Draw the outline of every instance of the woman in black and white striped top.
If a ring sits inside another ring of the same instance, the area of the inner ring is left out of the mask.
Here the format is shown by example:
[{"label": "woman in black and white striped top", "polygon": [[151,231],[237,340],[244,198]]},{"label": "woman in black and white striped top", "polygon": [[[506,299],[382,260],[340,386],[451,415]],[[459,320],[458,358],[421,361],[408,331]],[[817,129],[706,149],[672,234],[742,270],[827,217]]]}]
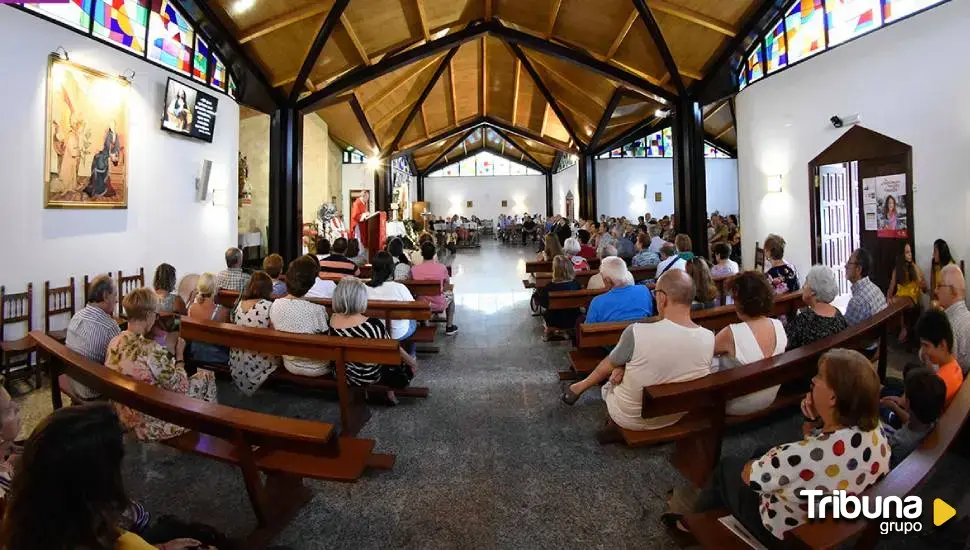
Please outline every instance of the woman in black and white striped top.
[{"label": "woman in black and white striped top", "polygon": [[[387,339],[391,338],[382,321],[363,315],[367,308],[367,290],[363,282],[354,277],[345,277],[338,283],[333,296],[333,314],[330,319],[329,336],[378,339]],[[397,388],[408,386],[414,375],[416,361],[402,349],[401,353],[402,363],[397,365],[381,365],[369,363],[350,362],[346,364],[347,377],[350,384],[357,386],[376,384]],[[392,402],[397,402],[393,392],[389,392],[388,398]]]}]

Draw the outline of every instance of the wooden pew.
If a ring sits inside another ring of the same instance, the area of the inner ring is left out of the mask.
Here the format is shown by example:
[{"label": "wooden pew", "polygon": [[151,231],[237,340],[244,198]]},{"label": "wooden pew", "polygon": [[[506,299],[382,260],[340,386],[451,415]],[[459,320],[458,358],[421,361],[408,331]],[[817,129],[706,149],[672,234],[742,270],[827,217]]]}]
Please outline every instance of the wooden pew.
[{"label": "wooden pew", "polygon": [[[368,300],[368,308],[364,314],[369,317],[385,320],[385,326],[390,330],[390,320],[404,320],[427,321],[433,319],[429,303],[417,300],[408,302],[400,301],[390,301]],[[424,327],[419,325],[415,333],[408,341],[418,343],[429,343],[434,341],[437,329],[433,326]],[[332,315],[332,299],[311,298],[307,300],[322,305],[327,309],[328,314]]]},{"label": "wooden pew", "polygon": [[[932,473],[940,461],[957,439],[970,414],[970,384],[964,384],[941,417],[936,427],[915,450],[885,477],[860,495],[871,500],[877,497],[884,499],[890,496],[902,498],[913,494]],[[854,521],[828,519],[811,521],[787,532],[785,542],[786,546],[798,548],[831,549],[842,547],[854,539],[855,547],[870,548],[878,544],[880,520],[868,520],[863,517]],[[728,514],[728,510],[716,510],[704,513],[690,514],[685,517],[686,523],[702,547],[715,549],[750,548],[717,520]],[[924,506],[929,505],[928,501],[924,499]]]},{"label": "wooden pew", "polygon": [[549,310],[557,310],[577,308],[587,308],[594,297],[607,293],[607,289],[602,289],[590,290],[586,289],[571,291],[557,291],[549,293]]},{"label": "wooden pew", "polygon": [[240,295],[240,291],[235,291],[223,289],[220,289],[213,300],[218,304],[231,310],[235,307]]},{"label": "wooden pew", "polygon": [[312,497],[310,490],[304,486],[303,478],[349,482],[358,480],[367,468],[391,469],[395,456],[374,453],[374,440],[338,435],[334,424],[275,416],[206,402],[140,382],[115,372],[72,351],[41,331],[32,331],[29,336],[50,359],[53,404],[55,409],[62,406],[57,374],[61,371],[113,401],[192,431],[162,443],[178,449],[239,467],[258,526],[247,538],[247,548],[261,548],[270,543]]},{"label": "wooden pew", "polygon": [[[560,380],[571,380],[590,373],[607,354],[603,348],[616,345],[624,329],[635,322],[656,322],[660,317],[653,317],[643,320],[606,323],[582,323],[577,332],[577,348],[570,352],[570,370],[559,372]],[[731,324],[739,322],[735,304],[702,310],[693,311],[691,316],[695,323],[716,332]],[[804,307],[801,291],[776,296],[771,316],[775,317],[794,314],[799,308]],[[549,294],[564,294],[566,292]]]},{"label": "wooden pew", "polygon": [[[880,347],[885,346],[888,338],[888,327],[900,317],[908,306],[900,303],[894,303],[865,322],[813,343],[764,360],[709,375],[692,381],[643,387],[642,418],[651,418],[688,411],[688,415],[672,426],[658,430],[636,431],[618,428],[623,439],[629,446],[644,446],[663,442],[676,441],[672,463],[686,478],[698,486],[703,486],[719,460],[722,441],[726,427],[769,416],[782,409],[798,405],[804,394],[784,394],[780,389],[775,401],[768,409],[744,416],[727,416],[724,407],[730,400],[778,385],[803,380],[816,373],[818,360],[826,352],[834,348],[863,349],[875,338],[880,338]],[[881,380],[885,380],[887,361],[884,355],[879,359],[878,372]]]},{"label": "wooden pew", "polygon": [[[543,273],[550,273],[552,270],[552,261],[534,261],[532,262],[526,262],[526,274]],[[595,270],[598,269],[601,261],[599,258],[586,260],[591,270]]]},{"label": "wooden pew", "polygon": [[[634,281],[638,283],[656,277],[656,267],[634,267],[628,269],[634,278]],[[590,278],[600,272],[595,269],[575,272],[575,278],[584,289],[587,286]],[[535,288],[543,288],[551,282],[552,278],[552,273],[535,273]]]},{"label": "wooden pew", "polygon": [[718,305],[722,306],[726,305],[727,299],[731,295],[730,291],[733,281],[738,275],[727,275],[729,276],[715,277],[712,279],[717,289],[718,299]]},{"label": "wooden pew", "polygon": [[[286,355],[331,362],[333,366],[334,377],[309,377],[291,374],[281,366],[271,375],[270,380],[290,382],[304,387],[332,389],[337,390],[341,420],[341,433],[345,435],[356,435],[371,415],[361,399],[365,392],[385,392],[392,389],[385,386],[370,385],[365,388],[352,387],[347,384],[345,364],[351,361],[391,365],[400,363],[399,342],[392,340],[381,340],[288,333],[269,329],[246,327],[226,323],[198,320],[183,316],[181,320],[180,336],[188,341],[198,341],[227,347],[244,349],[279,356]],[[425,397],[428,393],[427,388],[402,388],[393,390],[403,396]],[[228,366],[204,363],[196,365],[202,368],[226,372]]]}]

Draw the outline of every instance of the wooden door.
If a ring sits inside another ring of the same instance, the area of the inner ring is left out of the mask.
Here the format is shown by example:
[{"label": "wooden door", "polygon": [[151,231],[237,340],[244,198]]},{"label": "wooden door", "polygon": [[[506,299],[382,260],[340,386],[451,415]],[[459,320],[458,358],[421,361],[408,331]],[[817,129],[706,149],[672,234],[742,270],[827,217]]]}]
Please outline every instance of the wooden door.
[{"label": "wooden door", "polygon": [[837,276],[841,294],[849,293],[852,285],[846,278],[845,265],[854,250],[857,217],[853,216],[854,204],[849,167],[848,163],[823,165],[818,168],[817,180],[819,227],[818,244],[820,248],[821,263],[833,269]]}]

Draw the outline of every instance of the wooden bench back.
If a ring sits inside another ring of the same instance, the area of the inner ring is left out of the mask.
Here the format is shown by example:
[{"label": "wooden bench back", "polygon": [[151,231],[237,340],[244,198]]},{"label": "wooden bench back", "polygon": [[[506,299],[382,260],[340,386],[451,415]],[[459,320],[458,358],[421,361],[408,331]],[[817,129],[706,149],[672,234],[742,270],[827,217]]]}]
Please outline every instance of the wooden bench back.
[{"label": "wooden bench back", "polygon": [[[429,303],[422,301],[398,301],[368,300],[368,307],[363,315],[387,321],[394,320],[430,320],[432,316]],[[322,305],[327,309],[329,315],[333,313],[332,299],[318,298],[310,298],[308,301]]]},{"label": "wooden bench back", "polygon": [[[656,277],[656,267],[634,267],[628,269],[634,278],[634,282],[640,282]],[[575,273],[575,279],[584,289],[588,284],[590,278],[600,272],[597,268],[584,271],[579,271]],[[535,288],[542,288],[548,285],[552,279],[552,273],[548,272],[535,274]]]},{"label": "wooden bench back", "polygon": [[144,269],[142,266],[136,275],[124,276],[121,270],[118,271],[116,280],[118,293],[118,315],[124,317],[123,303],[124,299],[128,294],[137,289],[145,286]]},{"label": "wooden bench back", "polygon": [[134,380],[77,354],[40,331],[32,331],[30,335],[34,342],[51,357],[62,365],[67,375],[111,400],[170,423],[226,440],[296,452],[323,452],[331,445],[330,441],[335,432],[333,424],[274,416],[207,402]]},{"label": "wooden bench back", "polygon": [[[543,273],[552,273],[552,261],[534,261],[532,262],[526,262],[526,274]],[[594,270],[598,269],[601,261],[600,259],[596,258],[587,260],[590,269]]]},{"label": "wooden bench back", "polygon": [[549,293],[549,310],[557,310],[588,307],[593,298],[609,291],[606,288],[593,290],[585,289],[570,291],[557,291]]},{"label": "wooden bench back", "polygon": [[215,301],[217,304],[230,309],[230,310],[234,308],[240,297],[240,292],[226,289],[220,289],[215,296]]}]

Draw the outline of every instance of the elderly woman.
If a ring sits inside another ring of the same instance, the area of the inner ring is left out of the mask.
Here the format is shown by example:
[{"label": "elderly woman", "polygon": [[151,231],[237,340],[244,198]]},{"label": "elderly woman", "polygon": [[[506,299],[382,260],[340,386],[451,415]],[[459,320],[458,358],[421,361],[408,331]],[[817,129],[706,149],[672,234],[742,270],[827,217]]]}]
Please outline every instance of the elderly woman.
[{"label": "elderly woman", "polygon": [[[199,369],[191,377],[186,373],[184,356],[186,343],[173,332],[164,348],[148,336],[158,316],[159,300],[154,292],[144,287],[133,291],[124,298],[123,305],[128,316],[127,329],[112,340],[107,348],[105,366],[135,380],[206,401],[215,402],[217,393],[213,372]],[[117,411],[124,425],[143,441],[157,441],[179,436],[188,429],[168,423],[122,405],[116,404]],[[212,282],[212,274],[207,274]]]},{"label": "elderly woman", "polygon": [[[272,305],[273,283],[270,276],[263,272],[255,272],[235,309],[232,316],[236,325],[255,328],[271,328],[270,311]],[[280,365],[280,357],[252,351],[242,348],[233,348],[230,352],[230,373],[235,384],[245,395],[253,395],[261,385]]]},{"label": "elderly woman", "polygon": [[802,297],[807,307],[801,310],[789,320],[786,329],[788,340],[787,349],[793,349],[841,332],[847,328],[848,324],[841,312],[830,303],[839,295],[839,286],[835,272],[827,266],[815,265],[809,270],[802,288]]},{"label": "elderly woman", "polygon": [[[348,277],[341,280],[336,289],[333,298],[333,314],[330,320],[329,336],[378,339],[392,339],[381,320],[364,316],[368,303],[368,288],[358,278]],[[370,363],[348,362],[346,366],[348,383],[355,386],[363,386],[377,384],[397,388],[407,387],[413,378],[417,363],[411,355],[401,350],[401,365],[381,365]],[[390,401],[396,403],[394,395],[391,391],[388,396]]]},{"label": "elderly woman", "polygon": [[[715,356],[720,356],[718,370],[723,370],[752,363],[781,354],[786,350],[787,336],[781,322],[769,317],[773,307],[773,293],[765,279],[758,272],[747,271],[735,278],[732,287],[732,296],[740,322],[725,327],[715,336]],[[765,409],[773,402],[780,386],[773,386],[766,389],[731,400],[725,408],[728,415],[745,415]]]},{"label": "elderly woman", "polygon": [[776,294],[784,294],[798,291],[800,287],[797,273],[793,265],[784,260],[786,241],[778,235],[771,234],[765,240],[764,246],[765,258],[769,267],[766,272],[766,276],[773,287]]},{"label": "elderly woman", "polygon": [[562,252],[569,260],[572,264],[573,271],[582,271],[589,270],[589,265],[587,259],[580,255],[582,248],[582,246],[577,238],[572,237],[565,239]]},{"label": "elderly woman", "polygon": [[[637,236],[636,245],[636,253],[632,259],[632,267],[656,267],[660,262],[659,250],[655,251],[650,250],[651,238],[647,233],[642,232]],[[656,227],[651,225],[651,228]]]},{"label": "elderly woman", "polygon": [[543,288],[538,290],[536,294],[536,301],[545,309],[543,316],[545,325],[544,330],[544,340],[549,340],[560,336],[560,331],[573,329],[580,314],[579,308],[573,308],[562,310],[549,310],[549,292],[580,290],[580,285],[575,279],[574,263],[564,255],[554,257],[552,264],[552,281]]},{"label": "elderly woman", "polygon": [[[796,504],[805,502],[800,492],[807,489],[817,489],[828,495],[837,489],[850,494],[861,494],[889,471],[890,447],[879,423],[879,377],[863,355],[855,351],[835,348],[822,356],[810,391],[802,401],[801,410],[806,420],[803,426],[804,437],[796,442],[777,446],[749,461],[739,457],[726,457],[721,460],[707,488],[703,490],[694,508],[695,513],[726,508],[752,535],[769,548],[782,547],[786,532],[803,524],[808,520],[807,508]],[[681,540],[690,536],[677,514],[669,513],[662,516],[662,520]]]},{"label": "elderly woman", "polygon": [[[198,280],[195,302],[188,309],[188,316],[194,319],[215,321],[224,323],[229,321],[229,309],[216,303],[214,299],[215,294],[218,290],[215,277],[212,273],[203,273]],[[229,351],[227,347],[201,342],[192,342],[189,347],[188,354],[192,360],[212,363],[227,364],[229,360]]]},{"label": "elderly woman", "polygon": [[[270,309],[270,320],[273,327],[277,330],[285,332],[307,334],[326,334],[329,328],[327,313],[324,306],[303,299],[318,278],[319,264],[314,256],[301,256],[289,264],[286,274],[287,295],[274,301]],[[324,376],[331,372],[330,362],[283,355],[283,366],[289,372],[299,375],[315,377]]]}]

